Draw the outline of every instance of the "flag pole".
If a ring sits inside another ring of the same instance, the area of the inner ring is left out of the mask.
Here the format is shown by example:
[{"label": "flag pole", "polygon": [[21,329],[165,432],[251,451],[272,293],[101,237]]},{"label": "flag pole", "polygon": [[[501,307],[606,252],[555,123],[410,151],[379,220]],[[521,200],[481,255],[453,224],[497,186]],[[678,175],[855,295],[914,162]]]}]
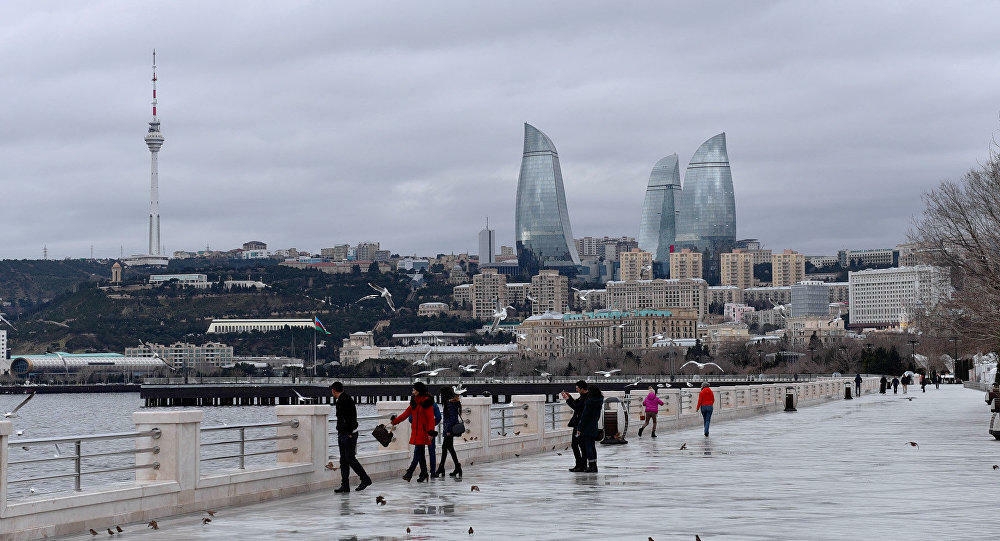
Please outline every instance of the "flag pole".
[{"label": "flag pole", "polygon": [[317,375],[316,367],[317,363],[317,345],[316,347],[317,342],[316,338],[317,332],[317,326],[315,323],[315,315],[314,318],[314,323],[313,328],[314,332],[313,341],[314,350],[313,369],[313,378]]}]

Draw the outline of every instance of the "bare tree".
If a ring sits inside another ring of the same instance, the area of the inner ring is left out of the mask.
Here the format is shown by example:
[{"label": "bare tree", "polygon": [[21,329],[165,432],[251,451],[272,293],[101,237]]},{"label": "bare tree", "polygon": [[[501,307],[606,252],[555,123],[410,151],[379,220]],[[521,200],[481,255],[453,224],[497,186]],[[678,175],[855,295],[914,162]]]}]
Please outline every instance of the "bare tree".
[{"label": "bare tree", "polygon": [[966,340],[991,348],[1000,342],[1000,156],[996,143],[987,162],[965,174],[961,180],[945,181],[922,197],[925,207],[923,213],[915,219],[909,237],[919,247],[921,259],[927,263],[951,269],[953,284],[956,290],[952,298],[922,315],[923,323],[946,329]]}]

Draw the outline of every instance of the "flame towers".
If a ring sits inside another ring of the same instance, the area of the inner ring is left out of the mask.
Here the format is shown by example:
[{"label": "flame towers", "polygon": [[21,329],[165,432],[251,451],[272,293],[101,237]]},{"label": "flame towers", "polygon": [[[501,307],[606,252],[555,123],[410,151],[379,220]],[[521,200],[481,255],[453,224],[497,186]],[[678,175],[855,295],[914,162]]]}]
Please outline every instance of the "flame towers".
[{"label": "flame towers", "polygon": [[664,263],[669,261],[670,246],[675,244],[676,226],[676,192],[681,189],[677,154],[673,154],[658,161],[654,166],[650,175],[643,205],[639,231],[638,244],[641,249],[651,253],[655,262]]},{"label": "flame towers", "polygon": [[558,153],[552,141],[538,129],[526,123],[524,127],[524,142],[522,159],[518,182],[515,213],[515,237],[519,267],[530,275],[544,267],[571,267],[581,264],[572,235]]},{"label": "flame towers", "polygon": [[677,227],[677,245],[695,248],[705,254],[705,279],[712,283],[717,283],[719,254],[731,251],[735,243],[736,233],[736,215],[734,190],[726,144],[726,136],[724,132],[705,141],[696,151],[688,165],[681,194]]}]

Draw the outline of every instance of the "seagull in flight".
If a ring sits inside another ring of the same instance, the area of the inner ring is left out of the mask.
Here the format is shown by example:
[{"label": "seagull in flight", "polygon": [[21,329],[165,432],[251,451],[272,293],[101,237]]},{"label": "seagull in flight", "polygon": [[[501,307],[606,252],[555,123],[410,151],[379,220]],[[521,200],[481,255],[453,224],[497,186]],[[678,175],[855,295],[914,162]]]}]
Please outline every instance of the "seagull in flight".
[{"label": "seagull in flight", "polygon": [[413,365],[425,366],[429,366],[430,362],[429,357],[433,350],[433,348],[429,348],[427,352],[423,357],[423,358],[414,362]]},{"label": "seagull in flight", "polygon": [[696,361],[692,360],[685,363],[685,364],[680,367],[682,369],[688,365],[693,364],[697,366],[699,370],[703,370],[707,366],[714,366],[720,371],[725,372],[720,366],[713,362],[700,363]]},{"label": "seagull in flight", "polygon": [[495,365],[499,357],[500,356],[497,356],[483,364],[480,370],[481,374],[487,367]]},{"label": "seagull in flight", "polygon": [[11,327],[12,329],[16,330],[16,328],[10,321],[6,319],[2,313],[0,313],[0,322],[5,323]]},{"label": "seagull in flight", "polygon": [[601,375],[606,378],[610,377],[612,374],[622,371],[619,369],[610,369],[612,370],[602,371],[595,371],[595,374],[597,374]]},{"label": "seagull in flight", "polygon": [[467,392],[469,390],[460,384],[452,387],[456,395],[461,395]]},{"label": "seagull in flight", "polygon": [[538,372],[539,372],[539,375],[546,378],[551,378],[552,376],[553,375],[549,373],[538,369],[534,369]]},{"label": "seagull in flight", "polygon": [[395,312],[396,310],[394,304],[392,300],[392,296],[388,289],[383,287],[378,287],[370,283],[367,284],[378,293],[378,296],[384,298],[392,311]]},{"label": "seagull in flight", "polygon": [[297,390],[293,389],[292,388],[293,393],[297,396],[297,400],[299,404],[307,404],[312,402],[314,398],[308,397],[306,397],[300,394]]},{"label": "seagull in flight", "polygon": [[571,288],[572,290],[576,292],[577,297],[581,300],[586,301],[588,295],[594,290],[588,290],[582,291],[576,288]]},{"label": "seagull in flight", "polygon": [[36,395],[32,392],[20,403],[11,411],[4,414],[4,418],[13,418],[17,416],[17,412],[25,405]]},{"label": "seagull in flight", "polygon": [[426,375],[430,377],[436,377],[440,372],[451,369],[446,367],[442,367],[432,370],[423,371],[415,373],[414,376]]},{"label": "seagull in flight", "polygon": [[602,346],[600,339],[591,337],[591,336],[585,334],[587,341],[588,344],[597,344],[598,348]]},{"label": "seagull in flight", "polygon": [[508,309],[514,310],[514,307],[509,305],[505,307],[501,305],[499,299],[497,299],[497,307],[493,313],[493,321],[489,330],[489,332],[494,332],[497,328],[501,321],[502,321],[508,317]]},{"label": "seagull in flight", "polygon": [[625,386],[626,387],[632,387],[637,386],[642,382],[641,379],[637,379],[637,380]]},{"label": "seagull in flight", "polygon": [[536,299],[531,296],[526,294],[526,297],[525,295],[526,300],[532,303],[536,303],[537,302]]},{"label": "seagull in flight", "polygon": [[526,340],[527,338],[527,334],[515,333],[518,340]]},{"label": "seagull in flight", "polygon": [[460,370],[466,373],[473,373],[477,372],[478,368],[478,366],[470,364],[468,365],[461,365],[460,363],[459,368]]}]

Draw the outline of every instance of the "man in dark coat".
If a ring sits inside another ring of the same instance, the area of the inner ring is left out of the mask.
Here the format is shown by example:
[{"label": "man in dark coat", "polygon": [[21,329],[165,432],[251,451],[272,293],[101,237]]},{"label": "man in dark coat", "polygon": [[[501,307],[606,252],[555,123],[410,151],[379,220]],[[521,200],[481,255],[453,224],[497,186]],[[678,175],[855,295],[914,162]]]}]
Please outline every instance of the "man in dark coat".
[{"label": "man in dark coat", "polygon": [[571,438],[571,445],[576,462],[574,467],[569,469],[570,472],[582,472],[586,470],[587,464],[579,434],[576,428],[579,424],[580,418],[583,408],[586,391],[588,386],[587,382],[581,380],[576,383],[576,389],[580,396],[575,399],[566,391],[561,392],[561,396],[566,402],[568,406],[572,409],[573,413],[567,425],[574,429]]},{"label": "man in dark coat", "polygon": [[584,455],[587,461],[587,466],[584,471],[588,473],[598,473],[597,462],[596,441],[601,438],[599,424],[601,417],[605,398],[598,387],[594,385],[589,386],[580,393],[583,405],[578,426],[575,431],[579,434]]},{"label": "man in dark coat", "polygon": [[371,485],[372,481],[358,460],[356,455],[358,438],[358,426],[356,405],[351,397],[344,390],[343,385],[339,380],[330,385],[331,395],[335,398],[336,424],[338,439],[339,458],[342,482],[340,487],[333,491],[337,493],[350,493],[349,480],[351,468],[355,471],[359,477],[361,482],[355,491],[361,491]]}]

